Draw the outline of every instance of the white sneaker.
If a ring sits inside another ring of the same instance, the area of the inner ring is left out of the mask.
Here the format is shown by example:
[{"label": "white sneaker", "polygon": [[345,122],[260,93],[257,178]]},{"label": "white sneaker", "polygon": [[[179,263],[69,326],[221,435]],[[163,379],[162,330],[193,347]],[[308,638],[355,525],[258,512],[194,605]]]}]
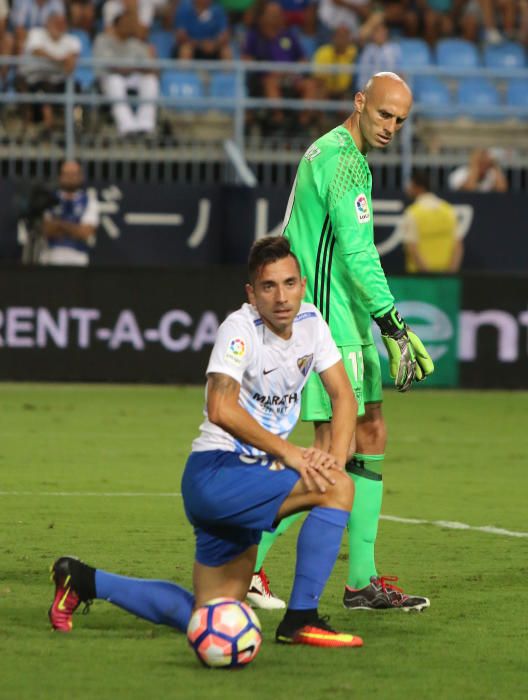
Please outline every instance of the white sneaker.
[{"label": "white sneaker", "polygon": [[269,581],[262,567],[259,571],[254,573],[249,590],[247,594],[247,599],[252,607],[271,610],[274,609],[282,609],[286,608],[286,603],[282,600],[274,595],[271,590],[269,585]]}]

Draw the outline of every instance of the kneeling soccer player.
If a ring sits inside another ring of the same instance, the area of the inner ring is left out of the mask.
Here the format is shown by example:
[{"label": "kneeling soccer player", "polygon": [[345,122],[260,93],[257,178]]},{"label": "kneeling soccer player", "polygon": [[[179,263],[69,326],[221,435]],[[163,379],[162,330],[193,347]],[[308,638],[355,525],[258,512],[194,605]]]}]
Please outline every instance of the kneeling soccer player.
[{"label": "kneeling soccer player", "polygon": [[[281,237],[267,237],[254,244],[249,259],[248,303],[229,316],[220,327],[207,370],[207,402],[204,420],[183,474],[182,488],[185,510],[196,534],[196,555],[193,580],[194,595],[171,582],[130,578],[95,569],[72,557],[60,557],[51,568],[57,591],[48,615],[54,628],[68,633],[72,627],[72,616],[79,604],[99,597],[153,622],[186,630],[193,609],[216,597],[246,598],[262,532],[276,526],[282,518],[300,511],[310,511],[298,537],[296,571],[288,608],[276,632],[277,642],[331,647],[363,645],[360,637],[334,631],[318,613],[318,602],[336,560],[353,501],[353,482],[343,471],[355,425],[349,420],[356,412],[355,400],[338,351],[322,316],[312,304],[302,303],[305,286],[296,257],[291,253],[288,241]],[[332,401],[331,437],[329,451],[299,447],[286,440],[299,418],[301,391],[312,370],[318,373]]]}]

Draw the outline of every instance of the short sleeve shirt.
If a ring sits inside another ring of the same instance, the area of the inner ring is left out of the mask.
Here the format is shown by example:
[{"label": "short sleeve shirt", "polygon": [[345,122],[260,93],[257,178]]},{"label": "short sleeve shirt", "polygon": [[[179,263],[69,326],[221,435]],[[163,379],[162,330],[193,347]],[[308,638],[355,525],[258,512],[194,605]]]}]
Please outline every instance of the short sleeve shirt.
[{"label": "short sleeve shirt", "polygon": [[[254,307],[247,303],[227,318],[220,326],[207,369],[207,374],[216,373],[228,375],[240,384],[239,403],[263,428],[285,439],[289,436],[299,417],[301,392],[311,372],[321,373],[338,362],[341,358],[327,326],[318,310],[311,304],[303,303],[294,321],[291,339],[284,340],[269,330]],[[254,456],[262,456],[263,452],[250,445],[242,443],[233,436],[209,421],[204,409],[205,420],[200,427],[201,435],[193,442],[193,451],[199,451],[219,449]]]},{"label": "short sleeve shirt", "polygon": [[256,29],[250,29],[247,35],[243,53],[258,61],[291,62],[296,62],[304,59],[304,53],[299,41],[293,33],[288,29],[281,31],[275,38],[271,39],[266,38]]},{"label": "short sleeve shirt", "polygon": [[183,2],[177,10],[175,17],[175,28],[185,30],[191,39],[198,40],[207,40],[215,39],[223,32],[227,29],[227,17],[224,10],[220,5],[214,4],[205,10],[198,14],[193,4]]}]

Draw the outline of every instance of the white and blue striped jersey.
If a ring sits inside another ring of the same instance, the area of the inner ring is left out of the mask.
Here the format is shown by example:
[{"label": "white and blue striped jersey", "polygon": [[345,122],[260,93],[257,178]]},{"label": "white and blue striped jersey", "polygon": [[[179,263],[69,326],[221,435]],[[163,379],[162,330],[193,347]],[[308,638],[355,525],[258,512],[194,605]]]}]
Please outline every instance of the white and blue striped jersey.
[{"label": "white and blue striped jersey", "polygon": [[[303,303],[294,321],[292,336],[287,340],[282,339],[266,327],[255,307],[246,303],[237,311],[229,315],[219,328],[206,373],[218,373],[230,376],[240,384],[239,403],[261,426],[284,439],[288,437],[298,420],[300,411],[301,392],[311,372],[321,373],[338,362],[341,356],[331,336],[330,331],[316,307],[309,303]],[[200,428],[200,436],[193,441],[192,451],[221,450],[257,457],[264,456],[263,451],[242,442],[207,419],[207,400],[204,411],[205,419]]]}]

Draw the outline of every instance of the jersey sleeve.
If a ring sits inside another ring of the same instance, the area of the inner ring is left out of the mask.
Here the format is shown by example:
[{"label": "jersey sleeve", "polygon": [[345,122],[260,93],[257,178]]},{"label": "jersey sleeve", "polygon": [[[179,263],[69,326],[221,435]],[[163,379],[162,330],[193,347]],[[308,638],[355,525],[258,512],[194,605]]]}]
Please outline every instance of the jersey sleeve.
[{"label": "jersey sleeve", "polygon": [[314,371],[319,374],[335,364],[341,359],[341,356],[335,342],[332,337],[329,327],[318,312],[317,317],[317,341],[314,360]]},{"label": "jersey sleeve", "polygon": [[229,318],[220,326],[205,374],[216,373],[226,374],[241,384],[243,375],[251,362],[254,350],[250,325],[246,323],[240,323],[233,319]]},{"label": "jersey sleeve", "polygon": [[341,250],[344,254],[362,251],[372,242],[372,216],[370,199],[371,181],[370,172],[365,160],[360,155],[355,146],[349,145],[341,148],[336,156],[326,163],[324,169],[324,183],[327,208],[332,226],[332,230]]},{"label": "jersey sleeve", "polygon": [[372,316],[381,315],[393,307],[394,299],[387,282],[373,238],[373,215],[370,198],[370,175],[367,164],[358,158],[350,149],[343,149],[332,165],[332,174],[329,179],[326,191],[327,206],[334,236],[341,252],[345,258],[351,284],[364,305]]},{"label": "jersey sleeve", "polygon": [[99,205],[98,201],[97,196],[94,190],[90,188],[88,191],[88,199],[86,208],[81,218],[81,223],[90,225],[98,228],[100,218],[99,215]]}]

